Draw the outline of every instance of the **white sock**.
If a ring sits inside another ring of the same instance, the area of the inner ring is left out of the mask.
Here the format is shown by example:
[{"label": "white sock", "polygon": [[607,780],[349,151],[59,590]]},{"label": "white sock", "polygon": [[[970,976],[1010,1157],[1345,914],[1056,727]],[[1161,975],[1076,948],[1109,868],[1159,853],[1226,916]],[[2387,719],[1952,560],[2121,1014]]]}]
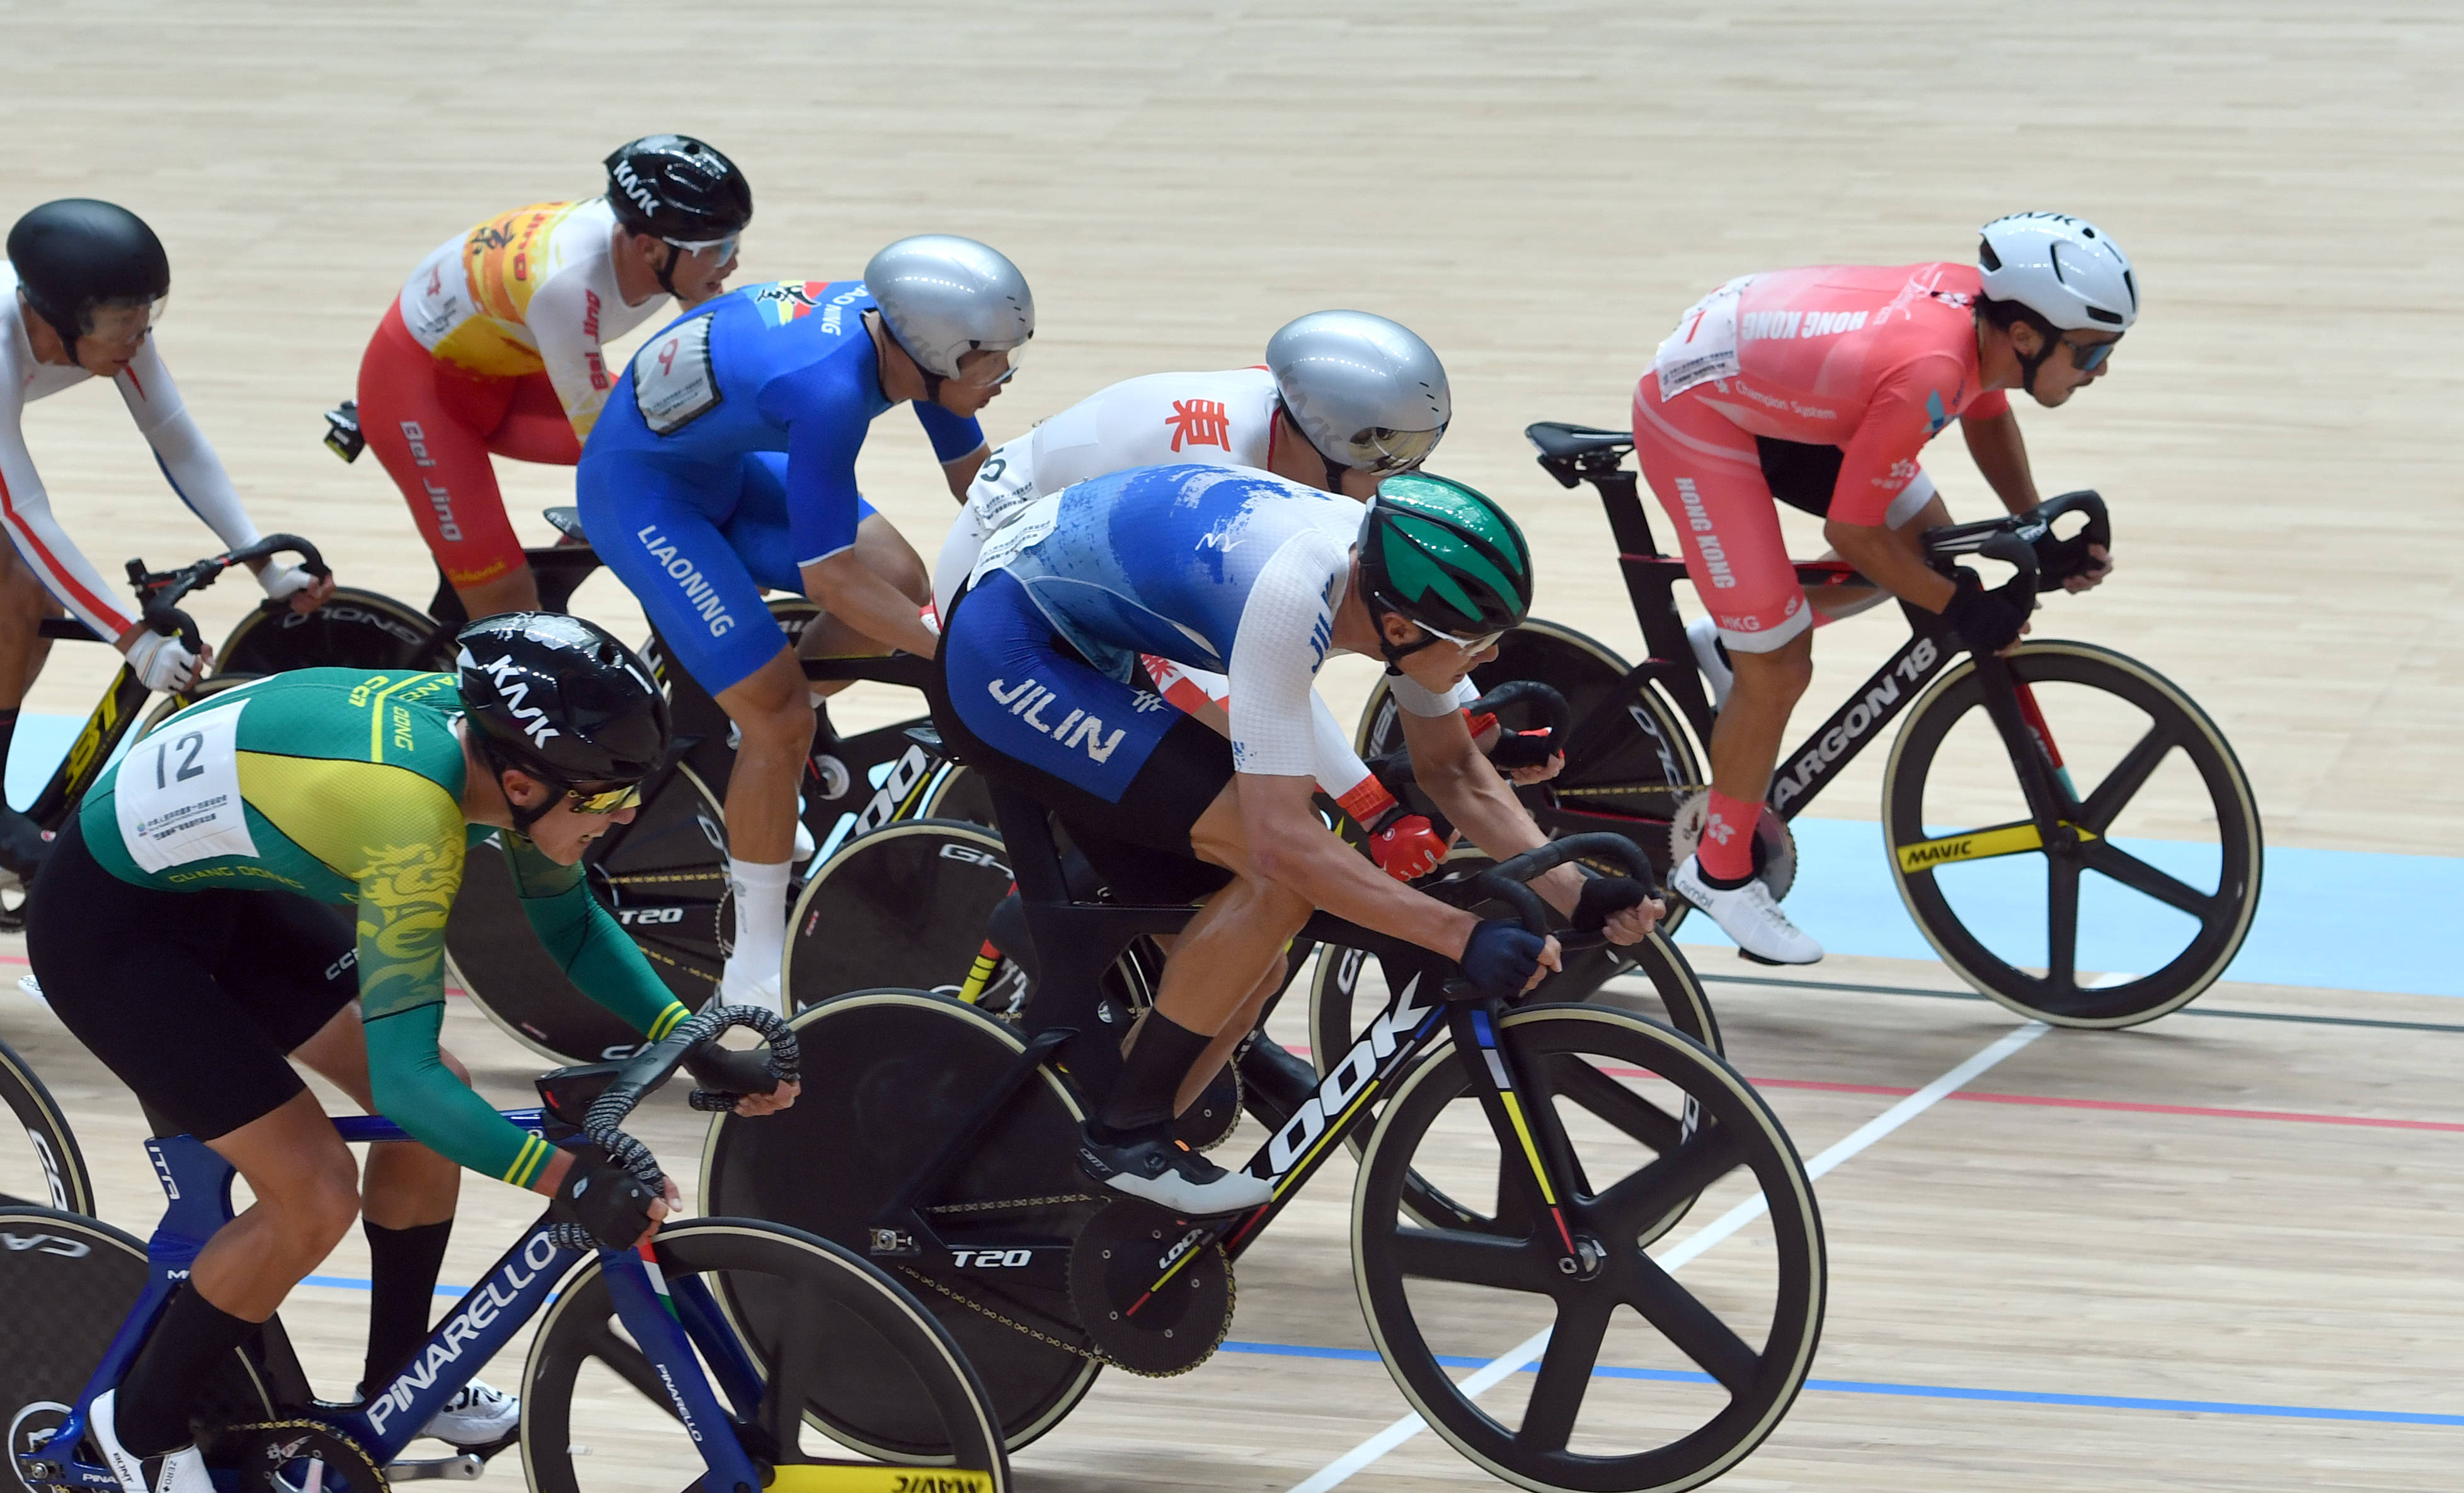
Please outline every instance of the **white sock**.
[{"label": "white sock", "polygon": [[731,889],[735,902],[735,941],[727,970],[730,980],[750,983],[777,976],[783,957],[785,910],[784,900],[791,864],[752,862],[732,858],[729,864]]}]

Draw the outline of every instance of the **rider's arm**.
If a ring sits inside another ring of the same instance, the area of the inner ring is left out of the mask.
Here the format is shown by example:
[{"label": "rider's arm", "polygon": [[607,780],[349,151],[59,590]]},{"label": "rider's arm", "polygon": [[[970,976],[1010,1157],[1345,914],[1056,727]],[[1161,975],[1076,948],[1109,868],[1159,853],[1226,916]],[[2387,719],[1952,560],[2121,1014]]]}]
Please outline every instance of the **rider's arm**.
[{"label": "rider's arm", "polygon": [[2010,513],[2026,513],[2040,501],[2019,423],[2004,392],[1996,390],[1981,397],[1962,415],[1961,430],[1967,448],[1977,468]]},{"label": "rider's arm", "polygon": [[1443,904],[1382,872],[1327,829],[1314,808],[1315,780],[1307,774],[1260,774],[1243,771],[1236,774],[1243,832],[1259,873],[1285,886],[1330,914],[1425,947],[1449,959],[1460,959],[1478,920],[1465,911]]},{"label": "rider's arm", "polygon": [[535,1191],[548,1178],[552,1148],[507,1121],[444,1065],[437,1047],[444,1007],[443,975],[445,925],[463,870],[464,827],[457,804],[441,787],[385,805],[363,805],[384,814],[384,822],[364,825],[358,867],[357,962],[371,1087],[377,1109],[418,1141],[462,1166]]},{"label": "rider's arm", "polygon": [[59,527],[21,435],[22,402],[17,387],[0,388],[0,521],[18,553],[51,593],[106,640],[117,640],[136,623],[113,601],[113,591]]},{"label": "rider's arm", "polygon": [[586,874],[581,865],[560,866],[517,836],[498,836],[524,913],[539,942],[570,981],[587,996],[652,1042],[662,1038],[690,1014],[649,966],[648,959],[588,889]]},{"label": "rider's arm", "polygon": [[925,399],[913,403],[918,421],[929,437],[954,498],[962,503],[967,500],[969,486],[990,452],[979,421],[970,416],[961,416]]},{"label": "rider's arm", "polygon": [[920,620],[916,604],[863,564],[856,552],[859,497],[854,464],[869,423],[863,409],[831,377],[830,369],[794,373],[772,387],[788,431],[788,458],[783,481],[791,542],[806,594],[816,604],[884,646],[929,657],[936,651],[937,637]]},{"label": "rider's arm", "polygon": [[615,380],[606,367],[599,333],[600,308],[588,275],[573,268],[552,276],[537,288],[524,312],[524,323],[531,332],[546,373],[572,428],[577,443],[586,442]]},{"label": "rider's arm", "polygon": [[[1546,842],[1547,838],[1493,765],[1479,750],[1452,696],[1432,694],[1405,677],[1388,681],[1399,705],[1398,718],[1418,783],[1441,811],[1480,850],[1499,861]],[[1532,880],[1529,885],[1559,910],[1571,914],[1580,894],[1580,874],[1566,865]]]},{"label": "rider's arm", "polygon": [[1956,358],[1943,354],[1919,358],[1891,372],[1876,390],[1844,455],[1825,526],[1825,541],[1859,571],[1897,596],[1928,611],[1941,612],[1949,602],[1956,588],[1926,565],[1916,536],[1891,530],[1885,522],[1889,505],[1919,472],[1918,457],[1927,440],[1948,419],[1946,390],[1954,390],[1966,374]]}]

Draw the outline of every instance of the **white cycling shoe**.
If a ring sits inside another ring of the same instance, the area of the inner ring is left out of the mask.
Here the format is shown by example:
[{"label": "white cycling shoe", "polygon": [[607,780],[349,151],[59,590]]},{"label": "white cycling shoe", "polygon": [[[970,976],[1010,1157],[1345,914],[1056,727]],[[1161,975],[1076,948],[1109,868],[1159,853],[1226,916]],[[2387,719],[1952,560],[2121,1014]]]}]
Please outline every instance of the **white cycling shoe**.
[{"label": "white cycling shoe", "polygon": [[429,1422],[421,1434],[465,1448],[485,1446],[503,1441],[517,1430],[520,1415],[520,1398],[503,1393],[474,1378],[447,1402]]},{"label": "white cycling shoe", "polygon": [[216,1493],[200,1450],[195,1444],[161,1456],[142,1459],[122,1449],[116,1433],[115,1415],[117,1389],[99,1396],[90,1407],[88,1435],[120,1482],[123,1493]]},{"label": "white cycling shoe", "polygon": [[1697,617],[1686,627],[1686,637],[1694,657],[1710,692],[1713,709],[1723,708],[1732,687],[1734,676],[1725,648],[1719,638],[1717,625],[1710,616]]},{"label": "white cycling shoe", "polygon": [[755,1006],[783,1017],[787,1014],[782,999],[781,972],[775,969],[759,979],[737,975],[735,963],[732,959],[723,972],[718,993],[718,1003],[730,1005],[739,1004]]},{"label": "white cycling shoe", "polygon": [[1772,965],[1805,965],[1819,961],[1825,953],[1821,946],[1795,926],[1775,902],[1759,878],[1734,889],[1714,889],[1705,881],[1696,857],[1690,856],[1669,878],[1668,886],[1710,918],[1736,942],[1746,958]]}]

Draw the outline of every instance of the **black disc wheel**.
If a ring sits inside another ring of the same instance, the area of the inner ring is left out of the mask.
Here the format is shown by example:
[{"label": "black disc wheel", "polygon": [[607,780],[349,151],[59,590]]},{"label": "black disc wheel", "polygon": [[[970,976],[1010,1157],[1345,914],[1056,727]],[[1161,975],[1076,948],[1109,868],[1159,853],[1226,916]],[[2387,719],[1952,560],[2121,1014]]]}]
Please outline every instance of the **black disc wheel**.
[{"label": "black disc wheel", "polygon": [[[1703,769],[1681,715],[1655,685],[1627,683],[1631,665],[1604,645],[1581,633],[1534,618],[1504,635],[1494,660],[1472,671],[1472,682],[1484,692],[1516,680],[1546,682],[1567,701],[1573,724],[1566,746],[1566,766],[1554,780],[1516,791],[1551,836],[1599,831],[1625,834],[1642,848],[1664,881],[1672,821],[1688,796],[1705,787]],[[1381,678],[1365,706],[1355,744],[1365,759],[1403,747],[1397,706]],[[1685,904],[1672,901],[1664,932],[1673,932],[1685,914]],[[1542,724],[1509,719],[1508,724],[1520,727]]]},{"label": "black disc wheel", "polygon": [[[48,1437],[62,1424],[105,1352],[144,1293],[150,1275],[144,1245],[121,1231],[82,1214],[31,1206],[0,1206],[0,1421],[7,1429],[10,1469],[0,1487],[6,1493],[29,1493],[29,1460],[49,1460]],[[234,1352],[204,1400],[209,1419],[263,1418],[269,1409],[260,1381],[242,1354]]]},{"label": "black disc wheel", "polygon": [[[1015,1451],[1056,1424],[1088,1392],[1099,1368],[1075,1319],[1059,1251],[1026,1265],[963,1269],[923,1253],[873,1255],[874,1230],[883,1214],[972,1120],[982,1119],[980,1130],[914,1199],[927,1223],[953,1248],[1007,1259],[1011,1248],[1071,1238],[1103,1201],[1073,1162],[1083,1117],[1071,1091],[1046,1067],[1035,1066],[1013,1088],[1024,1041],[1008,1026],[956,1000],[917,990],[853,992],[801,1012],[792,1021],[805,1053],[803,1096],[791,1109],[757,1120],[717,1115],[706,1142],[702,1178],[704,1204],[716,1213],[775,1219],[872,1258],[913,1290],[958,1342],[987,1391],[1008,1446]],[[904,1445],[906,1420],[869,1396],[852,1393],[813,1407],[831,1434],[858,1447]]]},{"label": "black disc wheel", "polygon": [[[1809,1374],[1820,1332],[1826,1286],[1823,1237],[1810,1181],[1784,1130],[1745,1079],[1697,1044],[1631,1014],[1587,1006],[1518,1010],[1496,1027],[1530,1140],[1493,1125],[1473,1092],[1463,1057],[1448,1046],[1407,1074],[1373,1134],[1354,1192],[1354,1279],[1376,1347],[1408,1401],[1457,1450],[1496,1476],[1527,1488],[1615,1493],[1692,1488],[1732,1468],[1774,1430]],[[1483,1215],[1464,1227],[1430,1228],[1413,1218],[1407,1188],[1418,1171],[1458,1197],[1484,1199]],[[1645,1247],[1660,1222],[1697,1201],[1703,1229]],[[1527,1154],[1562,1156],[1553,1208],[1540,1192]]]},{"label": "black disc wheel", "polygon": [[[744,1354],[702,1348],[716,1392],[749,1458],[780,1469],[772,1485],[887,1493],[922,1488],[962,1493],[1007,1493],[1007,1460],[979,1386],[957,1346],[913,1294],[864,1259],[808,1234],[749,1219],[711,1216],[662,1229],[653,1247],[687,1331],[734,1341]],[[599,1493],[707,1485],[694,1436],[679,1421],[662,1376],[627,1333],[596,1259],[567,1281],[541,1323],[525,1370],[520,1437],[530,1485],[539,1493]],[[896,1444],[857,1447],[878,1465],[821,1456],[805,1432],[813,1406],[858,1406],[869,1422],[897,1432]],[[750,1369],[750,1380],[730,1374],[729,1362]],[[795,1464],[812,1465],[808,1482],[794,1475]]]},{"label": "black disc wheel", "polygon": [[240,620],[216,651],[215,674],[270,674],[309,667],[338,666],[377,670],[451,670],[451,635],[439,637],[436,624],[426,613],[393,598],[371,591],[341,588],[314,612],[301,615],[285,604],[267,602]]},{"label": "black disc wheel", "polygon": [[88,1215],[96,1211],[91,1177],[65,1114],[30,1066],[4,1043],[0,1043],[0,1102],[11,1110],[18,1138],[0,1138],[0,1204],[33,1204]]},{"label": "black disc wheel", "polygon": [[896,985],[923,988],[1005,1011],[1016,1006],[1023,979],[1017,967],[987,948],[987,921],[1011,889],[1012,875],[1000,836],[977,824],[934,818],[895,821],[847,842],[810,876],[790,918],[784,987],[794,1007],[807,1006],[853,991]]},{"label": "black disc wheel", "polygon": [[[2108,1028],[2141,1024],[2188,1004],[2221,976],[2247,936],[2258,903],[2264,852],[2258,811],[2246,775],[2217,725],[2171,681],[2124,656],[2079,642],[2026,642],[2007,658],[2027,740],[2007,743],[1987,711],[1985,683],[1972,657],[1946,672],[1917,703],[1893,746],[1881,811],[1898,887],[1912,917],[1947,965],[1980,992],[2025,1014],[2056,1025]],[[2032,815],[2012,763],[2026,752],[2051,769],[2059,814],[2050,834]]]},{"label": "black disc wheel", "polygon": [[[590,888],[687,1008],[698,1011],[715,991],[734,934],[722,807],[690,768],[679,765],[652,781],[635,817],[590,843],[582,859]],[[642,1044],[642,1036],[571,985],[532,930],[502,856],[493,839],[471,850],[447,929],[447,949],[457,981],[478,1006],[514,1038],[557,1062],[587,1062],[626,1056]]]}]

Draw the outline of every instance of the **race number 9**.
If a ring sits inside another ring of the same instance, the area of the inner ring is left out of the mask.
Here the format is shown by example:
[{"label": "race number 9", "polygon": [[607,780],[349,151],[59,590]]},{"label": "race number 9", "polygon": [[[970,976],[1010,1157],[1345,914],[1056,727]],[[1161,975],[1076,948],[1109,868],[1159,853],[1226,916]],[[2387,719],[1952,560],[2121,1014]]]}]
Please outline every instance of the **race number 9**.
[{"label": "race number 9", "polygon": [[721,394],[712,368],[709,342],[712,315],[706,314],[678,324],[646,344],[634,356],[630,370],[636,407],[647,427],[656,435],[671,435],[721,403]]}]

